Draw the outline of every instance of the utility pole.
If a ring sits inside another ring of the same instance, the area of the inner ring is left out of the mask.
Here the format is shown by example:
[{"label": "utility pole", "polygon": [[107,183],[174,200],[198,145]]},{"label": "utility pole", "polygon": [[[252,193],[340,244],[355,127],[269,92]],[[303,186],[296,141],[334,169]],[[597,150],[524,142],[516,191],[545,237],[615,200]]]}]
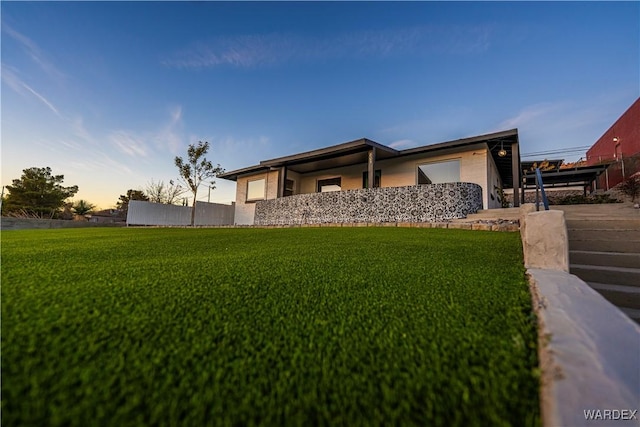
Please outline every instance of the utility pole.
[{"label": "utility pole", "polygon": [[216,188],[215,187],[214,182],[213,182],[208,185],[208,203],[210,203],[210,198],[211,190]]}]

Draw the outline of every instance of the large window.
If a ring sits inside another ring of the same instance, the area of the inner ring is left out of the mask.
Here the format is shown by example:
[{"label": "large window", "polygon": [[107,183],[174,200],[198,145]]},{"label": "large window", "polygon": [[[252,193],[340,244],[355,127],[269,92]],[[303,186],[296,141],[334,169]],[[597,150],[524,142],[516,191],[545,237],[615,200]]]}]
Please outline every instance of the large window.
[{"label": "large window", "polygon": [[[381,170],[375,170],[374,180],[373,185],[374,188],[378,188],[381,187]],[[368,188],[368,171],[364,171],[363,174],[362,184],[363,188]]]},{"label": "large window", "polygon": [[324,179],[317,181],[317,192],[341,191],[341,177],[336,178]]},{"label": "large window", "polygon": [[451,160],[447,161],[418,165],[418,184],[430,184],[460,182],[460,160]]},{"label": "large window", "polygon": [[247,186],[247,201],[252,201],[261,200],[265,199],[265,178],[261,179],[248,181]]}]

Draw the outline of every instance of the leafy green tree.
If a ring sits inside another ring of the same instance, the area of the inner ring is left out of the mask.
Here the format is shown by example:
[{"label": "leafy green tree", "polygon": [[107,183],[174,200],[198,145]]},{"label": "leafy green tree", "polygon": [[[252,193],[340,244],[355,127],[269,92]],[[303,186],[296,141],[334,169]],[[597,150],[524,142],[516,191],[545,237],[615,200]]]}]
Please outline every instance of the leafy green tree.
[{"label": "leafy green tree", "polygon": [[[179,156],[175,156],[175,165],[179,170],[180,178],[193,194],[193,202],[191,216],[191,226],[194,226],[195,220],[195,212],[197,201],[197,194],[199,186],[204,181],[210,179],[225,171],[218,164],[215,168],[211,162],[204,157],[210,147],[207,141],[199,141],[197,145],[190,144],[187,151],[188,158],[186,162]],[[215,181],[211,181],[212,190],[215,187]]]},{"label": "leafy green tree", "polygon": [[72,206],[72,208],[73,212],[77,215],[83,216],[88,214],[92,212],[94,208],[95,210],[95,205],[94,205],[90,203],[85,200],[81,199]]},{"label": "leafy green tree", "polygon": [[122,212],[123,216],[126,218],[128,211],[128,205],[131,200],[135,200],[148,201],[149,199],[144,193],[143,191],[139,190],[129,189],[125,195],[120,195],[119,199],[116,205],[117,209]]},{"label": "leafy green tree", "polygon": [[32,217],[45,218],[55,218],[64,204],[65,200],[74,195],[78,192],[78,186],[63,187],[64,175],[53,175],[50,167],[41,168],[33,167],[24,170],[20,179],[14,179],[11,185],[5,186],[9,193],[2,204],[4,214],[21,214]]}]

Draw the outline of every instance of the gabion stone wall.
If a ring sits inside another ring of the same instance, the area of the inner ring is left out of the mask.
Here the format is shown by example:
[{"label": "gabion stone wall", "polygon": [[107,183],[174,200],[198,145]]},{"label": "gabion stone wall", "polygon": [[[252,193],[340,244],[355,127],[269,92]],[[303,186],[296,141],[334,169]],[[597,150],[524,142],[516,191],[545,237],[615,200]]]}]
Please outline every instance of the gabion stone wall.
[{"label": "gabion stone wall", "polygon": [[475,183],[453,183],[379,188],[304,194],[269,200],[256,202],[254,225],[263,225],[382,222],[431,222],[461,218],[482,208],[482,188]]}]

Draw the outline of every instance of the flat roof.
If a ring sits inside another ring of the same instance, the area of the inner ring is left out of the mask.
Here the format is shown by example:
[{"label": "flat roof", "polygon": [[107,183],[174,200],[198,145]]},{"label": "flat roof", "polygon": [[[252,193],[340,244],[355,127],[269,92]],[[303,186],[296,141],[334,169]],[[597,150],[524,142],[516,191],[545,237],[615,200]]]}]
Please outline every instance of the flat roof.
[{"label": "flat roof", "polygon": [[[547,171],[541,171],[542,180],[545,187],[552,187],[578,185],[587,185],[594,181],[597,177],[605,171],[609,165],[605,165],[589,166],[585,166],[573,168]],[[524,175],[524,188],[535,188],[535,171],[527,171]]]},{"label": "flat roof", "polygon": [[[291,155],[262,161],[257,165],[231,171],[218,175],[219,178],[236,181],[239,176],[271,170],[282,167],[286,167],[294,172],[303,173],[366,163],[368,154],[371,148],[376,148],[376,160],[380,160],[417,154],[460,149],[476,144],[482,143],[486,144],[495,162],[505,187],[508,188],[513,186],[512,155],[512,144],[519,144],[517,128],[509,130],[439,143],[403,150],[397,150],[366,138],[359,139],[332,146]],[[507,152],[507,156],[499,156],[498,152],[503,149]],[[518,152],[518,162],[520,161]]]}]

